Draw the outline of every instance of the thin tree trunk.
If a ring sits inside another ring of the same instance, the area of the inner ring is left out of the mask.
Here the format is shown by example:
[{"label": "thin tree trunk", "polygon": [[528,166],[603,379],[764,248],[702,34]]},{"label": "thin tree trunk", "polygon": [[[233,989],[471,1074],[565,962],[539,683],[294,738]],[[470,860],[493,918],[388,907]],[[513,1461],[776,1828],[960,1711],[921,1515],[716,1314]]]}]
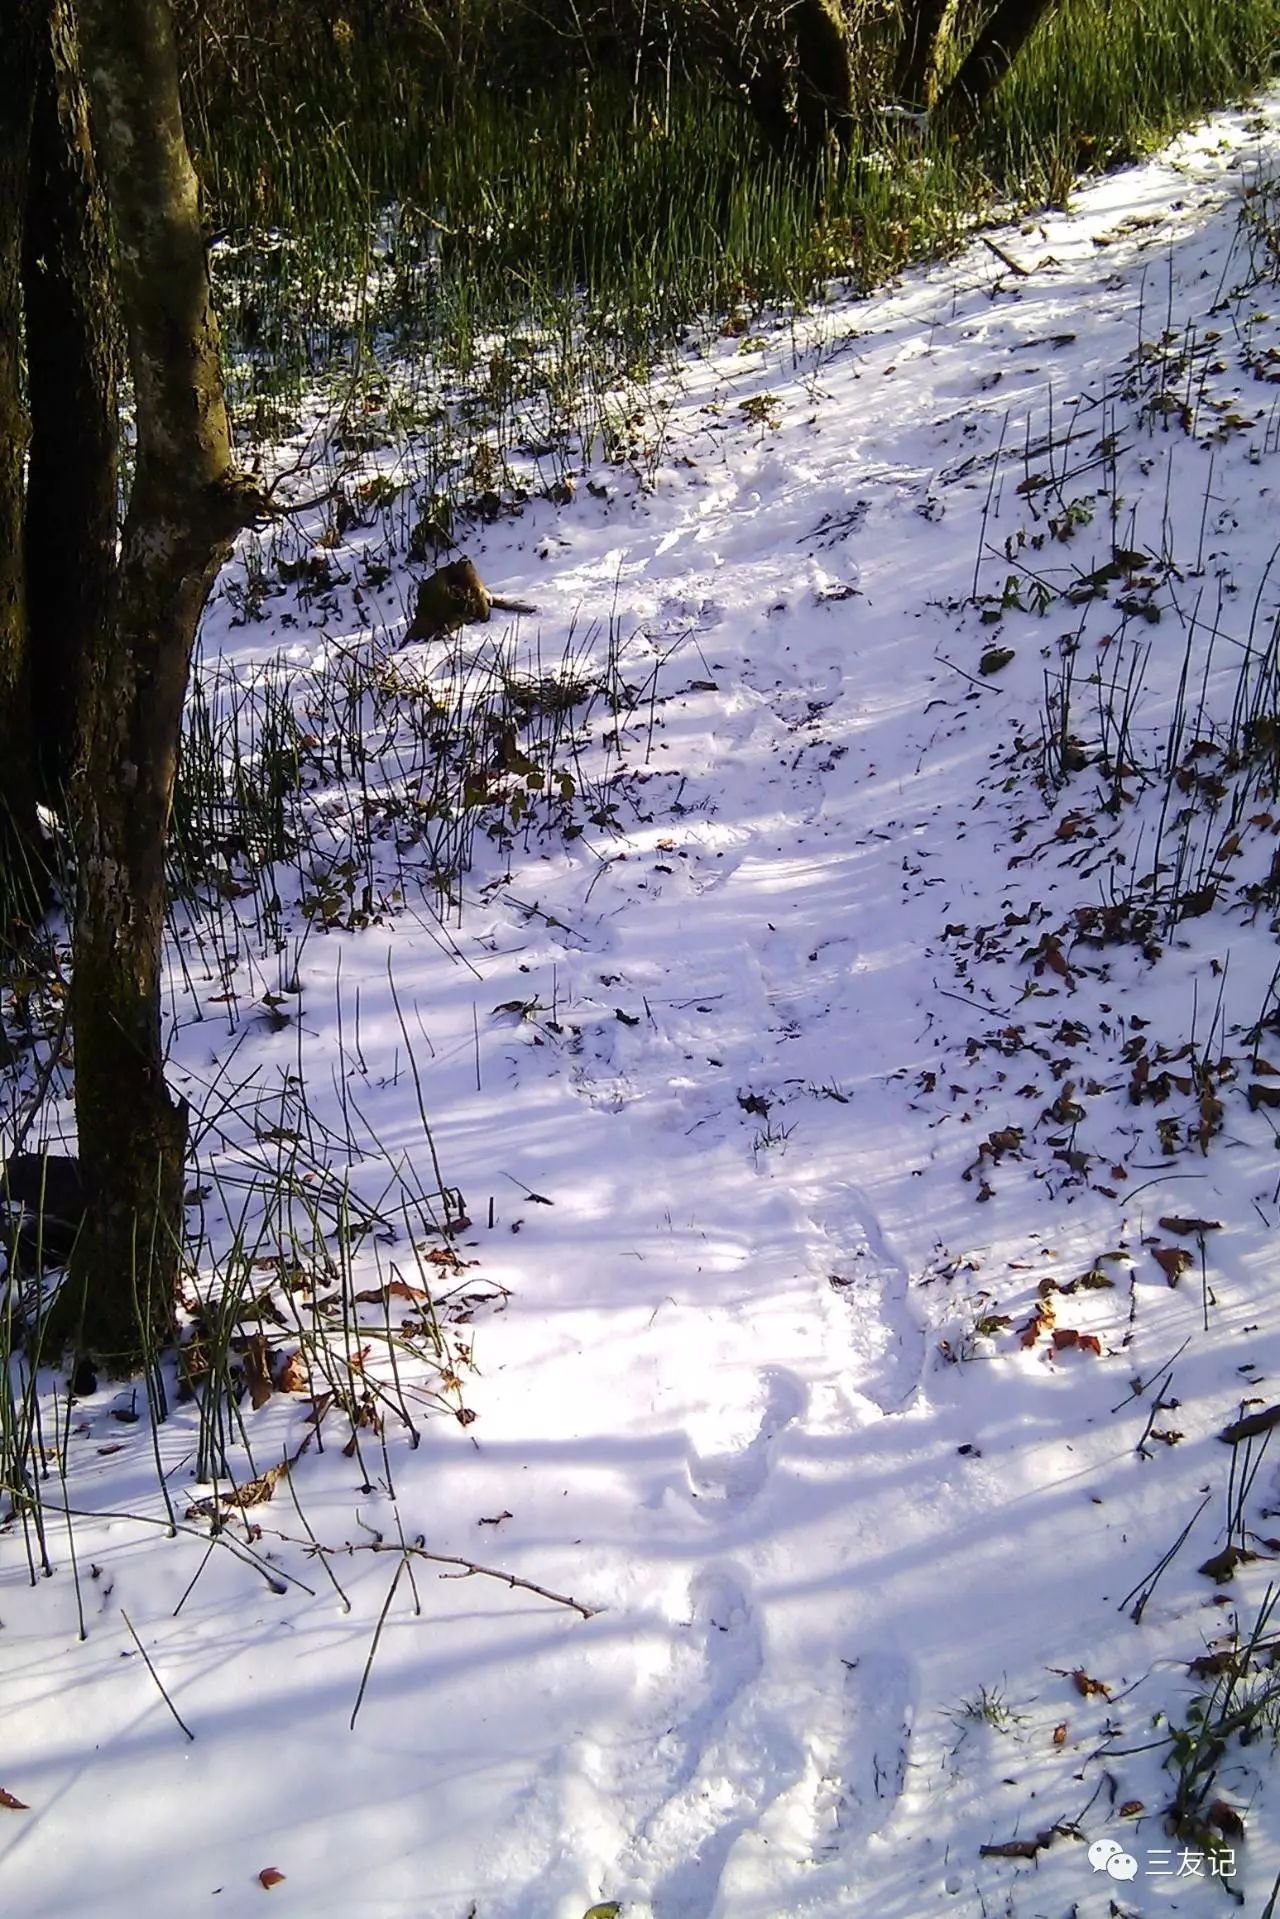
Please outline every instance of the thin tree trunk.
[{"label": "thin tree trunk", "polygon": [[897,89],[900,99],[916,107],[927,109],[933,107],[937,93],[938,70],[953,0],[902,0],[903,32],[897,79]]},{"label": "thin tree trunk", "polygon": [[80,663],[106,618],[115,566],[118,528],[116,340],[107,218],[90,139],[87,102],[79,74],[75,27],[67,0],[45,0],[48,14],[38,52],[23,268],[31,439],[26,495],[25,546],[32,713],[40,797],[64,812],[74,754]]},{"label": "thin tree trunk", "polygon": [[22,553],[24,473],[29,427],[22,396],[20,359],[22,218],[30,143],[32,72],[40,0],[17,0],[0,65],[0,936],[7,938],[33,914],[38,893],[31,868],[36,842],[35,794],[32,762],[25,574]]},{"label": "thin tree trunk", "polygon": [[761,134],[775,152],[813,164],[820,160],[832,139],[846,146],[853,119],[853,73],[849,40],[840,0],[792,0],[778,18],[775,42],[759,58],[746,86],[747,97]]},{"label": "thin tree trunk", "polygon": [[185,691],[197,625],[217,571],[254,506],[253,491],[235,474],[194,174],[184,138],[170,0],[80,0],[84,65],[116,239],[118,297],[127,332],[136,411],[136,461],[110,618],[90,644],[82,685],[82,754],[73,789],[77,897],[72,998],[77,1126],[88,1212],[72,1270],[83,1308],[81,1344],[119,1367],[137,1361],[146,1337],[168,1328],[180,1266],[187,1117],[165,1088],[160,1023],[160,984],[165,905],[165,846]]},{"label": "thin tree trunk", "polygon": [[789,17],[796,51],[797,75],[797,114],[802,144],[807,153],[817,158],[832,138],[841,146],[847,145],[853,118],[853,75],[848,33],[840,0],[799,0]]},{"label": "thin tree trunk", "polygon": [[957,127],[975,124],[986,101],[1005,77],[1043,18],[1054,9],[1057,0],[1001,0],[939,101],[939,116]]}]

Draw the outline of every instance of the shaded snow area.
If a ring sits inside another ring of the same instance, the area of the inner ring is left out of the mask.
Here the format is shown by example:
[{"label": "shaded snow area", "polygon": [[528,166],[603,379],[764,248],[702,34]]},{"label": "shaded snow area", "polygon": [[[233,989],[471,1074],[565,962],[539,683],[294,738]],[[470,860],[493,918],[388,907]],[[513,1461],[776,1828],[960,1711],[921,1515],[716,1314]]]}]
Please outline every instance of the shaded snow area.
[{"label": "shaded snow area", "polygon": [[[20,1524],[0,1534],[5,1789],[28,1809],[0,1812],[5,1912],[112,1919],[277,1906],[318,1919],[657,1919],[1033,1919],[1265,1909],[1280,1863],[1268,1607],[1280,1491],[1266,1417],[1224,1444],[1223,1428],[1280,1400],[1273,1229],[1280,1208],[1279,673],[1280,308],[1267,169],[1280,144],[1277,103],[1215,120],[1162,155],[875,297],[719,339],[626,405],[576,485],[506,514],[463,540],[490,588],[538,611],[404,646],[412,568],[384,566],[399,457],[342,538],[270,583],[243,557],[224,579],[202,637],[209,728],[292,712],[320,854],[227,854],[208,912],[174,917],[171,1072],[195,1108],[206,1270],[240,1268],[238,1360],[251,1385],[218,1438],[171,1383],[167,1421],[115,1386],[46,1410],[48,1577],[31,1578]],[[448,870],[462,827],[422,799],[430,733],[504,676],[512,724],[474,723],[470,865]],[[274,1153],[289,1162],[294,1225],[251,1176]],[[360,1320],[345,1336],[323,1317],[336,1294]]]}]

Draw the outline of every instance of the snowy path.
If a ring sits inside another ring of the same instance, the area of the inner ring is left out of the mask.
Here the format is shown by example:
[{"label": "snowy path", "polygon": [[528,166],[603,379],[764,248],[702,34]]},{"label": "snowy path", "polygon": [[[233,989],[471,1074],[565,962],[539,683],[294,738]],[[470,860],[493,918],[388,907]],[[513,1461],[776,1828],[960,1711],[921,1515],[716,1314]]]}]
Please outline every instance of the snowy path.
[{"label": "snowy path", "polygon": [[[1241,176],[1280,145],[1273,102],[1264,121],[1226,117],[1167,158],[1087,189],[1074,212],[1000,238],[1025,277],[981,246],[866,303],[837,305],[745,352],[729,340],[672,386],[654,489],[528,513],[474,552],[495,591],[536,591],[543,636],[618,609],[636,670],[662,659],[648,750],[629,748],[631,807],[617,828],[514,852],[509,881],[476,887],[459,938],[465,966],[407,929],[372,928],[341,943],[344,988],[364,994],[362,1086],[390,1151],[413,1143],[418,1115],[392,1074],[398,1040],[385,989],[390,942],[398,991],[429,1037],[424,1087],[440,1151],[477,1224],[462,1250],[513,1294],[506,1312],[474,1323],[473,1428],[433,1424],[421,1453],[395,1458],[396,1492],[359,1490],[340,1455],[314,1462],[307,1517],[326,1539],[397,1527],[604,1609],[589,1621],[480,1582],[421,1580],[423,1614],[391,1613],[355,1733],[345,1727],[391,1568],[344,1562],[358,1624],[339,1617],[328,1590],[280,1601],[218,1564],[176,1622],[196,1543],[145,1549],[122,1521],[109,1577],[197,1736],[187,1749],[113,1623],[76,1647],[66,1586],[3,1589],[7,1786],[35,1809],[1,1834],[6,1910],[38,1915],[257,1910],[261,1866],[284,1870],[276,1902],[327,1919],[579,1919],[595,1901],[619,1901],[624,1919],[750,1919],[1206,1911],[1222,1890],[1206,1881],[1119,1887],[1084,1856],[1099,1832],[1161,1847],[1159,1754],[1115,1796],[1149,1803],[1146,1827],[1117,1826],[1096,1796],[1110,1701],[1070,1682],[1097,1669],[1117,1698],[1188,1659],[1222,1623],[1184,1588],[1138,1632],[1116,1606],[1186,1519],[1226,1464],[1211,1435],[1238,1399],[1241,1358],[1280,1360],[1275,1333],[1239,1343],[1265,1312],[1266,1245],[1248,1205],[1272,1180],[1270,1140],[1255,1134],[1132,1210],[1094,1184],[1026,1176],[982,1207],[966,1171],[1016,1095],[1039,1114],[1060,1083],[1000,1054],[992,1019],[1060,1029],[1096,987],[1057,999],[1004,953],[958,965],[954,931],[1036,922],[1066,879],[1048,860],[1014,870],[1025,817],[1050,837],[1041,796],[1007,780],[1012,739],[1035,728],[1049,643],[1077,616],[1057,608],[1006,683],[978,674],[984,632],[963,612],[985,531],[1016,525],[1021,481],[1115,430],[1105,396],[1157,310],[1178,330],[1232,256]],[[1185,1444],[1135,1463],[1147,1405],[1118,1403],[1199,1325],[1199,1289],[1089,1292],[1098,1363],[987,1338],[982,1315],[1030,1310],[1039,1274],[1083,1270],[1185,1193],[1238,1230],[1214,1333],[1178,1362]],[[1154,440],[1124,468],[1140,544],[1170,514],[1193,547],[1203,493],[1166,484],[1183,444]],[[332,1019],[335,940],[309,947],[306,1004],[316,1079],[352,1072]],[[1280,1858],[1261,1806],[1251,1836],[1247,1911],[1257,1915]],[[1035,1860],[982,1859],[978,1847],[1080,1820]],[[1246,522],[1254,467],[1219,465],[1214,505]],[[1110,550],[1101,524],[1043,562],[1077,574]],[[176,1058],[206,1076],[221,1043],[186,1025]],[[1263,591],[1265,544],[1239,557],[1240,601]],[[1270,963],[1265,941],[1243,968],[1255,1007]],[[982,590],[997,593],[1011,565],[984,558]],[[968,1709],[984,1696],[1009,1702],[1006,1724]],[[1115,959],[1117,999],[1137,976]],[[287,1064],[290,1035],[261,1048]]]}]

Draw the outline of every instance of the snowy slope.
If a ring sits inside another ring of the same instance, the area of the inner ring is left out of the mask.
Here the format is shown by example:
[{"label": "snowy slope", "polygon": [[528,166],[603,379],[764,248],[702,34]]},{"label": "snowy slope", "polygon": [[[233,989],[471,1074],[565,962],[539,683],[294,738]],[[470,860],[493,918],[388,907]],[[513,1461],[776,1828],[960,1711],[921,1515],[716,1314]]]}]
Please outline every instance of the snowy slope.
[{"label": "snowy slope", "polygon": [[[1187,1668],[1264,1602],[1275,1467],[1264,1455],[1243,1513],[1258,1554],[1221,1587],[1195,1569],[1227,1543],[1231,1418],[1274,1397],[1280,1338],[1271,1293],[1277,1133],[1265,1100],[1276,949],[1264,770],[1220,766],[1243,661],[1263,658],[1280,599],[1273,573],[1280,446],[1267,385],[1280,330],[1240,223],[1245,191],[1280,148],[1280,106],[1268,101],[1082,191],[1076,205],[888,289],[695,356],[652,396],[644,482],[599,464],[570,504],[537,503],[467,545],[493,590],[537,600],[538,618],[393,656],[425,681],[499,645],[555,660],[571,630],[653,688],[626,730],[614,817],[570,839],[532,832],[477,865],[447,933],[419,909],[306,941],[296,1015],[279,1029],[227,1013],[227,978],[175,989],[174,1079],[199,1095],[250,1068],[276,1082],[302,1054],[315,1112],[398,1155],[424,1152],[388,971],[410,1023],[436,1151],[471,1220],[453,1242],[491,1302],[457,1319],[470,1424],[442,1412],[355,1455],[312,1448],[246,1540],[285,1587],[189,1525],[166,1539],[148,1424],[124,1425],[111,1387],[72,1409],[69,1503],[133,1517],[73,1521],[87,1636],[80,1642],[65,1528],[50,1535],[56,1576],[31,1583],[17,1527],[0,1536],[5,1712],[0,1784],[28,1809],[0,1813],[5,1910],[28,1915],[250,1913],[262,1899],[331,1919],[579,1919],[597,1901],[636,1919],[1210,1912],[1228,1893],[1204,1846],[1165,1833],[1167,1729],[1210,1684]],[[1232,1886],[1260,1916],[1280,1864],[1269,1738],[1226,1754],[1213,1793],[1246,1816]],[[277,651],[387,643],[353,612],[342,635],[231,624],[227,596],[211,610],[203,646],[245,672]],[[397,1580],[354,1725],[348,1725],[405,1540],[575,1598],[588,1612],[419,1559]],[[1218,812],[1176,829],[1154,770],[1168,759],[1222,773]],[[305,1411],[280,1394],[247,1418],[259,1471],[301,1438]],[[193,1414],[184,1407],[157,1434],[179,1515],[192,1501]],[[235,972],[246,1007],[278,981],[246,943]],[[1116,1840],[1139,1862],[1128,1881],[1090,1863],[1092,1842]],[[1136,1625],[1130,1615],[1143,1582],[1194,1520]],[[122,1619],[125,1613],[193,1739],[184,1738]],[[400,579],[376,622],[399,636]],[[378,1155],[366,1146],[355,1181],[376,1192]],[[307,1533],[329,1548],[349,1613]]]}]

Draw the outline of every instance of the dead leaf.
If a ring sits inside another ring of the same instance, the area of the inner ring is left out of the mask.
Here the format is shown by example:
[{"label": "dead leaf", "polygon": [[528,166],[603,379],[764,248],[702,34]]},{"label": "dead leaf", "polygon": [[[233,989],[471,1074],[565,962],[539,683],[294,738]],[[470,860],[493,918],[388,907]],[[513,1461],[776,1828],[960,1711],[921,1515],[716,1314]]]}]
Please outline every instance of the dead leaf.
[{"label": "dead leaf", "polygon": [[1197,1236],[1205,1232],[1220,1230],[1222,1222],[1196,1217],[1172,1216],[1162,1216],[1159,1220],[1160,1227],[1175,1234],[1183,1236]]},{"label": "dead leaf", "polygon": [[286,1876],[282,1871],[272,1866],[261,1869],[257,1876],[263,1888],[269,1890],[283,1882]]},{"label": "dead leaf", "polygon": [[1214,1827],[1226,1837],[1239,1840],[1245,1838],[1245,1827],[1243,1819],[1238,1811],[1224,1800],[1216,1799],[1208,1807],[1206,1817],[1208,1824]]},{"label": "dead leaf", "polygon": [[278,1378],[278,1387],[281,1392],[289,1394],[308,1392],[310,1384],[310,1373],[301,1350],[290,1355],[281,1368]]},{"label": "dead leaf", "polygon": [[0,1808],[16,1811],[29,1809],[28,1805],[4,1789],[0,1788]]},{"label": "dead leaf", "polygon": [[1106,1698],[1110,1697],[1111,1690],[1108,1684],[1090,1677],[1083,1669],[1077,1669],[1070,1675],[1077,1691],[1083,1697],[1101,1696]]},{"label": "dead leaf", "polygon": [[1052,1742],[1055,1748],[1060,1748],[1065,1745],[1068,1729],[1066,1722],[1061,1722],[1054,1730],[1052,1737]]},{"label": "dead leaf", "polygon": [[1193,1255],[1185,1248],[1153,1248],[1151,1254],[1164,1273],[1170,1287],[1175,1287],[1180,1277],[1193,1263]]},{"label": "dead leaf", "polygon": [[1052,1328],[1054,1324],[1054,1313],[1048,1301],[1043,1301],[1033,1312],[1023,1326],[1018,1329],[1020,1345],[1024,1348],[1029,1348],[1035,1344],[1041,1332]]},{"label": "dead leaf", "polygon": [[1118,1810],[1119,1817],[1137,1817],[1145,1811],[1145,1805],[1142,1801],[1134,1799],[1122,1803]]},{"label": "dead leaf", "polygon": [[1198,1656],[1188,1663],[1188,1671],[1191,1676],[1201,1678],[1220,1676],[1227,1672],[1240,1677],[1239,1655],[1229,1650],[1224,1649]]},{"label": "dead leaf", "polygon": [[1219,1584],[1228,1583],[1233,1577],[1237,1566],[1251,1561],[1257,1556],[1243,1548],[1228,1546],[1205,1562],[1197,1569],[1201,1574],[1209,1577]]},{"label": "dead leaf", "polygon": [[259,1332],[248,1336],[244,1343],[243,1362],[253,1409],[258,1410],[271,1399],[274,1389],[270,1368],[270,1354],[265,1335]]}]

